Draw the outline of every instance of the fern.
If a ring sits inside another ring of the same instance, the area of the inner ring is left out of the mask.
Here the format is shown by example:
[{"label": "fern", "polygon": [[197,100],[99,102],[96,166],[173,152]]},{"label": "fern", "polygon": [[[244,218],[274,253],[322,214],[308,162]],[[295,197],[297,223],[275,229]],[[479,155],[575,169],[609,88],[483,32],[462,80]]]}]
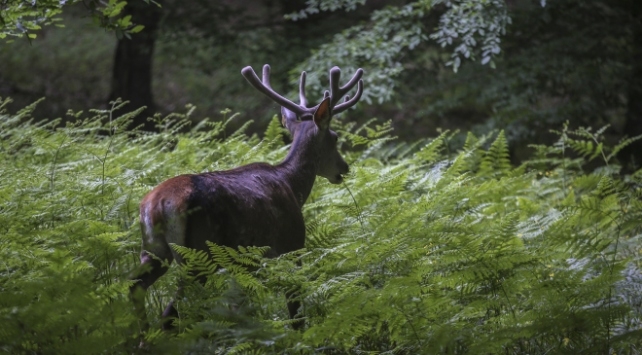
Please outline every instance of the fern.
[{"label": "fern", "polygon": [[[642,312],[640,305],[642,216],[642,172],[622,177],[612,159],[631,139],[610,147],[603,137],[606,131],[563,127],[554,146],[533,145],[533,158],[515,169],[510,163],[505,135],[475,137],[470,133],[458,152],[450,131],[413,144],[393,141],[389,123],[378,126],[374,121],[363,125],[335,122],[352,169],[344,185],[334,186],[319,178],[303,210],[307,229],[306,248],[272,259],[265,258],[267,249],[253,247],[233,249],[211,244],[206,252],[173,246],[183,261],[150,288],[147,299],[148,318],[152,326],[145,339],[151,353],[314,353],[459,354],[498,353],[639,353]],[[136,113],[116,114],[120,101],[107,110],[69,113],[65,124],[60,120],[38,122],[32,116],[35,104],[14,113],[6,113],[7,100],[0,100],[0,318],[0,350],[10,353],[132,353],[138,351],[138,324],[128,299],[129,275],[137,268],[140,243],[137,210],[141,196],[164,179],[183,173],[230,168],[252,161],[280,162],[289,148],[282,145],[278,120],[272,119],[263,138],[246,135],[244,127],[226,136],[226,124],[239,118],[224,110],[222,121],[204,121],[188,129],[193,106],[183,112],[155,119],[161,133],[125,132],[124,128]],[[304,333],[291,330],[284,294],[293,292],[303,303],[306,326]],[[176,335],[157,331],[163,307],[174,297],[181,315]]]},{"label": "fern", "polygon": [[494,142],[491,144],[489,149],[482,160],[479,173],[485,176],[501,176],[506,174],[512,169],[509,158],[508,145],[503,129],[498,135]]}]

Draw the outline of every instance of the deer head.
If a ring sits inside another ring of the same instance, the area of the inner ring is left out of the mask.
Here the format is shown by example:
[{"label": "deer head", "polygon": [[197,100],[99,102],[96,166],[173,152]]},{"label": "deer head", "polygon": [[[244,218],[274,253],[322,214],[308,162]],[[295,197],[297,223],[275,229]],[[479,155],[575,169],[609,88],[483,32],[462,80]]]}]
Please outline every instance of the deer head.
[{"label": "deer head", "polygon": [[[270,83],[270,66],[266,64],[263,68],[261,81],[250,66],[242,68],[242,74],[251,85],[277,103],[281,105],[282,124],[289,130],[293,137],[293,143],[290,153],[294,155],[303,155],[308,160],[316,164],[316,175],[327,178],[331,183],[337,184],[343,181],[343,174],[348,173],[348,165],[340,154],[337,148],[338,135],[329,128],[333,115],[344,111],[357,103],[363,92],[362,69],[358,69],[350,81],[343,86],[339,86],[341,70],[337,67],[332,68],[329,75],[330,85],[330,91],[325,91],[323,100],[314,107],[307,107],[307,99],[305,93],[306,72],[302,72],[299,82],[299,105],[285,98],[273,90]],[[341,98],[352,89],[357,84],[357,91],[353,97],[345,96],[344,103],[338,104]]]}]

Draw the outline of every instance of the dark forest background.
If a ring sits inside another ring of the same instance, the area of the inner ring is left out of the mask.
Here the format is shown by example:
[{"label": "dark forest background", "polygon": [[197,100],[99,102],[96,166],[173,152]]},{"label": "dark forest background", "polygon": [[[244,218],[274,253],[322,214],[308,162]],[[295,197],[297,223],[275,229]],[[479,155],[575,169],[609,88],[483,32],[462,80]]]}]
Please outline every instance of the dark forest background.
[{"label": "dark forest background", "polygon": [[[153,130],[148,116],[176,111],[188,104],[196,105],[194,119],[217,118],[226,107],[243,115],[230,128],[252,118],[251,131],[262,133],[278,107],[252,89],[240,75],[240,68],[250,64],[258,71],[265,62],[272,65],[273,84],[279,91],[293,93],[300,70],[311,72],[310,84],[319,96],[330,65],[340,65],[347,76],[359,66],[366,70],[365,100],[347,115],[349,120],[392,120],[396,136],[409,141],[436,135],[445,128],[482,133],[504,128],[510,145],[512,161],[518,162],[528,152],[527,144],[551,143],[550,129],[558,129],[568,120],[571,127],[611,125],[606,137],[613,140],[642,134],[642,2],[634,0],[564,0],[366,1],[214,1],[192,0],[148,2],[69,2],[52,26],[29,27],[10,17],[11,6],[23,1],[3,1],[3,32],[8,33],[0,47],[0,97],[12,97],[15,111],[44,96],[35,117],[62,118],[68,109],[108,108],[110,100],[120,97],[131,102],[128,108],[147,107],[136,123]],[[640,165],[641,142],[635,142],[619,153],[620,163],[632,169]],[[11,34],[32,34],[18,37]]]}]

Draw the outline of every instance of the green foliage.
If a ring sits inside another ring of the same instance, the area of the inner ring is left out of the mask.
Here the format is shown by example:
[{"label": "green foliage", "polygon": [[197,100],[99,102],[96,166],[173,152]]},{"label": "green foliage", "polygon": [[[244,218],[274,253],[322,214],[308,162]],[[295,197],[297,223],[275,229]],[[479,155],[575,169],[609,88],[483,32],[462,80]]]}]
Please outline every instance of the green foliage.
[{"label": "green foliage", "polygon": [[[79,2],[78,0],[66,1],[51,0],[39,1],[10,0],[4,1],[0,5],[0,39],[26,36],[29,40],[37,38],[35,31],[41,30],[43,26],[53,25],[64,28],[60,15],[64,8]],[[82,2],[92,15],[95,21],[103,28],[115,31],[118,36],[128,36],[132,33],[140,32],[145,26],[133,24],[130,16],[119,16],[128,2],[115,0],[101,1],[90,0]],[[149,3],[154,1],[144,0]]]},{"label": "green foliage", "polygon": [[364,5],[366,2],[366,0],[306,0],[306,8],[301,10],[298,13],[286,15],[286,19],[287,18],[294,20],[299,20],[307,18],[310,15],[316,14],[322,11],[335,11],[341,9],[346,11],[350,11],[356,9],[357,5]]},{"label": "green foliage", "polygon": [[[451,131],[412,145],[391,141],[389,124],[375,126],[334,121],[352,171],[341,187],[319,178],[304,208],[307,230],[306,248],[274,259],[263,258],[267,248],[230,249],[210,243],[209,253],[173,246],[186,259],[184,267],[175,266],[148,291],[147,308],[152,330],[146,336],[147,351],[154,353],[295,353],[478,354],[486,353],[529,354],[604,353],[637,354],[641,345],[641,305],[642,171],[622,178],[608,157],[616,150],[602,140],[603,131],[561,129],[559,142],[551,146],[535,145],[533,158],[516,168],[509,164],[505,134],[477,137],[470,132],[463,147],[453,151]],[[8,101],[0,103],[0,347],[7,353],[132,353],[138,350],[138,325],[128,298],[129,274],[138,264],[139,239],[137,205],[143,195],[159,182],[178,174],[230,168],[253,161],[279,162],[286,155],[276,117],[262,139],[238,131],[226,134],[226,127],[237,115],[188,127],[192,106],[184,113],[156,119],[161,132],[152,134],[122,131],[135,112],[116,117],[111,110],[70,113],[65,126],[58,121],[35,123],[31,115],[35,104],[13,114],[2,111]],[[159,314],[175,293],[178,279],[185,279],[184,290],[176,305],[181,315],[176,334],[158,332]],[[302,302],[307,324],[303,332],[291,331],[283,294],[293,291]]]},{"label": "green foliage", "polygon": [[105,76],[111,69],[116,41],[113,34],[92,27],[91,19],[86,17],[76,20],[70,17],[71,13],[67,12],[63,15],[64,28],[45,28],[40,40],[30,45],[24,41],[15,41],[11,43],[3,43],[0,52],[0,62],[2,62],[2,80],[14,94],[12,107],[19,108],[27,105],[40,97],[47,97],[44,103],[39,104],[38,109],[46,117],[52,118],[65,114],[66,109],[86,109],[92,107],[101,107],[109,93],[110,83]]},{"label": "green foliage", "polygon": [[64,2],[58,1],[39,1],[36,6],[35,2],[19,0],[14,0],[10,1],[4,1],[0,6],[0,39],[4,39],[8,36],[12,36],[19,37],[26,33],[29,40],[38,37],[33,31],[39,30],[45,25],[51,25],[60,21],[59,15],[61,14]]},{"label": "green foliage", "polygon": [[[496,67],[492,59],[500,53],[500,46],[501,38],[505,33],[507,25],[511,24],[511,19],[508,15],[505,0],[466,0],[455,1],[433,0],[432,5],[444,4],[448,9],[441,17],[438,30],[430,36],[443,47],[455,45],[450,61],[446,62],[446,66],[452,66],[455,73],[460,66],[463,59],[475,59],[480,54],[482,65],[490,63],[491,67]],[[476,49],[479,45],[481,50]]]},{"label": "green foliage", "polygon": [[642,135],[633,137],[620,139],[617,145],[613,147],[605,146],[604,143],[605,138],[603,133],[608,129],[608,125],[601,128],[594,133],[590,127],[586,128],[582,127],[576,130],[568,130],[568,122],[565,122],[563,132],[553,131],[561,136],[558,145],[563,146],[568,146],[577,154],[590,161],[600,157],[608,167],[610,161],[624,148],[632,143],[642,139]]},{"label": "green foliage", "polygon": [[326,69],[336,65],[346,71],[346,75],[352,75],[356,67],[363,67],[368,75],[364,76],[364,90],[363,99],[369,102],[374,101],[381,103],[390,99],[395,87],[395,78],[403,69],[398,57],[407,50],[415,48],[418,44],[427,39],[421,21],[426,9],[417,2],[403,7],[389,7],[373,12],[369,25],[357,24],[335,35],[330,42],[321,46],[303,63],[291,71],[293,78],[303,70],[315,69],[308,77],[307,84],[313,92],[323,92],[325,85],[321,85],[326,76]]},{"label": "green foliage", "polygon": [[[411,88],[406,91],[400,85],[399,96],[409,96],[423,83],[437,81],[423,94],[419,94],[404,102],[405,113],[415,105],[421,112],[413,120],[422,120],[428,115],[434,120],[445,116],[441,127],[448,127],[447,122],[458,119],[458,128],[467,123],[475,123],[475,132],[488,132],[492,130],[504,130],[514,152],[517,144],[550,143],[556,138],[547,132],[552,127],[560,127],[567,119],[575,126],[590,126],[599,127],[610,124],[614,127],[607,132],[611,141],[624,134],[637,135],[641,133],[625,124],[629,117],[636,117],[635,108],[627,103],[640,101],[635,96],[637,85],[637,60],[631,60],[637,47],[634,41],[638,29],[640,2],[618,1],[548,1],[543,8],[541,1],[519,0],[505,3],[512,23],[506,29],[506,34],[501,36],[501,52],[491,59],[497,66],[493,71],[473,63],[463,64],[456,75],[445,75],[435,61],[444,59],[427,49],[425,54],[413,56],[406,64],[409,69],[416,65],[418,69],[399,78]],[[474,28],[476,22],[456,20],[452,25]],[[483,53],[471,51],[477,60],[483,60]],[[517,159],[527,156],[520,148]],[[464,41],[465,35],[460,33],[456,39]],[[481,18],[490,14],[479,12]],[[479,20],[477,24],[493,22]],[[453,45],[456,49],[460,42],[455,41]],[[482,46],[480,39],[476,39],[478,46]]]},{"label": "green foliage", "polygon": [[[462,0],[454,1],[432,0],[422,0],[409,2],[399,6],[389,6],[371,13],[368,24],[356,24],[335,35],[331,41],[321,46],[303,63],[292,72],[293,78],[302,70],[320,69],[325,70],[335,65],[345,68],[363,67],[367,71],[364,99],[380,103],[390,100],[398,82],[398,77],[405,68],[404,63],[409,52],[426,49],[426,45],[429,40],[434,40],[442,47],[453,47],[450,59],[445,62],[445,66],[451,66],[456,73],[464,60],[476,61],[479,57],[482,65],[490,64],[492,68],[496,67],[493,59],[499,56],[501,39],[511,21],[504,0]],[[363,5],[366,1],[308,0],[306,8],[285,18],[300,20],[322,11],[353,10],[359,5]],[[325,88],[319,79],[324,77],[319,70],[316,75],[311,75],[308,81],[310,86],[319,92]],[[433,12],[438,12],[439,20],[437,28],[426,19]]]}]

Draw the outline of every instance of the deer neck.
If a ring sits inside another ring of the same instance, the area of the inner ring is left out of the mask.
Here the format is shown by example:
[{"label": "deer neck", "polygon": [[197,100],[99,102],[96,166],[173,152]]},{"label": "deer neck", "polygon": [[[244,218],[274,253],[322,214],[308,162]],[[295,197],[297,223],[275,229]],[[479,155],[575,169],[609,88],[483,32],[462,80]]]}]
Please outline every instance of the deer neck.
[{"label": "deer neck", "polygon": [[303,129],[304,127],[294,132],[293,141],[287,156],[279,166],[284,172],[283,178],[293,191],[301,208],[309,196],[315,181],[318,168],[319,154],[311,142],[313,138],[310,129]]}]

